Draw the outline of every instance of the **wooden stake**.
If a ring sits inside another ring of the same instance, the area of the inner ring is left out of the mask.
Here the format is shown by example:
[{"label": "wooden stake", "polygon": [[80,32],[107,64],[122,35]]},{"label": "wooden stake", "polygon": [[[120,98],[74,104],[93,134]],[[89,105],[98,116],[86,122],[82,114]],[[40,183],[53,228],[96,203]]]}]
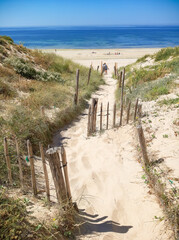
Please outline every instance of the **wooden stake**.
[{"label": "wooden stake", "polygon": [[136,101],[134,115],[134,123],[136,121],[136,117],[138,105],[138,99],[137,97]]},{"label": "wooden stake", "polygon": [[131,101],[129,101],[127,112],[127,119],[126,123],[128,124],[130,115]]},{"label": "wooden stake", "polygon": [[29,140],[27,140],[28,158],[29,157],[31,172],[31,174],[32,188],[34,196],[38,195],[37,194],[36,178],[35,173],[34,160],[33,155],[32,146]]},{"label": "wooden stake", "polygon": [[79,87],[79,69],[77,69],[76,74],[76,90],[75,97],[74,102],[75,100],[75,105],[79,104],[78,103],[78,99]]},{"label": "wooden stake", "polygon": [[121,88],[122,82],[122,74],[123,76],[122,70],[119,75],[119,88]]},{"label": "wooden stake", "polygon": [[49,181],[48,174],[46,166],[44,151],[43,146],[40,142],[39,147],[40,147],[40,151],[42,162],[44,174],[45,182],[46,190],[47,200],[50,201],[50,192]]},{"label": "wooden stake", "polygon": [[91,113],[90,126],[91,124],[90,129],[90,133],[94,133],[96,130],[96,117],[97,107],[98,99],[97,98],[93,98],[92,100],[91,109]]},{"label": "wooden stake", "polygon": [[100,115],[100,131],[102,131],[102,118],[103,110],[103,106],[101,102]]},{"label": "wooden stake", "polygon": [[142,104],[138,104],[138,107],[137,114],[140,119],[142,116]]},{"label": "wooden stake", "polygon": [[87,135],[88,137],[91,133],[91,127],[89,126],[91,126],[90,122],[91,118],[91,105],[89,105],[88,118],[88,124]]},{"label": "wooden stake", "polygon": [[22,161],[20,156],[19,145],[16,137],[15,139],[16,149],[18,161],[19,168],[19,172],[21,187],[23,191],[25,189],[23,176]]},{"label": "wooden stake", "polygon": [[115,62],[114,71],[115,77],[117,74],[117,63]]},{"label": "wooden stake", "polygon": [[116,122],[116,103],[114,103],[113,112],[113,128],[115,128]]},{"label": "wooden stake", "polygon": [[145,166],[149,165],[149,160],[148,158],[146,146],[145,139],[141,123],[139,123],[139,125],[137,127],[138,134],[140,145],[142,152],[144,162]]},{"label": "wooden stake", "polygon": [[7,140],[8,139],[4,138],[4,151],[6,162],[8,174],[8,179],[10,184],[12,185],[12,180],[11,165],[9,156],[8,145]]},{"label": "wooden stake", "polygon": [[109,119],[109,103],[108,101],[107,108],[107,116],[106,129],[108,129]]},{"label": "wooden stake", "polygon": [[70,202],[72,202],[72,197],[71,193],[69,180],[68,173],[67,165],[66,154],[65,148],[62,146],[61,149],[61,155],[63,166],[64,173],[66,186],[67,196]]},{"label": "wooden stake", "polygon": [[41,106],[41,116],[44,117],[45,115],[45,111],[44,106]]},{"label": "wooden stake", "polygon": [[94,113],[94,126],[93,131],[96,132],[96,128],[97,114],[97,108],[98,104],[98,100],[96,97],[95,101],[96,100],[95,104]]},{"label": "wooden stake", "polygon": [[92,67],[89,68],[88,76],[88,80],[87,85],[89,85],[91,74]]},{"label": "wooden stake", "polygon": [[64,180],[61,168],[60,157],[58,152],[54,149],[49,149],[47,152],[47,153],[49,157],[49,163],[52,174],[53,179],[55,187],[57,198],[59,204],[63,204],[66,203],[67,199],[66,191],[65,186]]},{"label": "wooden stake", "polygon": [[123,101],[124,87],[124,76],[123,74],[122,83],[121,96],[121,103],[120,116],[120,122],[119,126],[122,126],[122,122],[123,112]]}]

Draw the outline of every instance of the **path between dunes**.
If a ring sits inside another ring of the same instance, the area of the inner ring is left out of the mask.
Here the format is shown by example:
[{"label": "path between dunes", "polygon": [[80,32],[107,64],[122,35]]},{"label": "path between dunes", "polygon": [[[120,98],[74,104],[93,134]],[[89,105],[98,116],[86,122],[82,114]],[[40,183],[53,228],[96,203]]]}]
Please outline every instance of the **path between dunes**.
[{"label": "path between dunes", "polygon": [[[73,199],[77,203],[84,223],[80,233],[78,234],[77,239],[81,239],[110,240],[115,239],[136,240],[146,240],[169,239],[166,234],[164,223],[154,220],[154,216],[163,217],[162,211],[154,195],[149,194],[149,189],[142,178],[143,172],[141,165],[137,161],[136,142],[135,130],[132,124],[116,129],[109,129],[101,134],[97,133],[96,136],[87,138],[87,109],[79,118],[79,120],[75,122],[70,126],[54,136],[54,145],[57,146],[62,142],[66,148],[68,163],[69,175]],[[106,84],[100,88],[101,89],[92,96],[98,98],[105,108],[109,100],[111,110],[114,103],[114,93],[116,86],[116,81],[111,78],[111,74],[105,76]],[[109,119],[112,120],[112,114]]]}]

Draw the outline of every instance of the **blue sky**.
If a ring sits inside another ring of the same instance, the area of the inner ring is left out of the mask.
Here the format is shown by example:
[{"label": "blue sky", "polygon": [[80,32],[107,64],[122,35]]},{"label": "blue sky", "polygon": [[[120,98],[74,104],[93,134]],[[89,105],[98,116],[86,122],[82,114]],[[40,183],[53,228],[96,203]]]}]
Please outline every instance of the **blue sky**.
[{"label": "blue sky", "polygon": [[87,26],[102,25],[179,25],[179,0],[0,0],[0,27],[5,27],[36,26],[82,26],[89,25]]}]

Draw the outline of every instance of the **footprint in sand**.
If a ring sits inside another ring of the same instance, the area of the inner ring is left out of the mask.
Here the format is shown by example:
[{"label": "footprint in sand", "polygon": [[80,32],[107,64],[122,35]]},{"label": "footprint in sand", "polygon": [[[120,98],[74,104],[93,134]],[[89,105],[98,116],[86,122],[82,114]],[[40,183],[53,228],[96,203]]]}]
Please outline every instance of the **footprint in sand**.
[{"label": "footprint in sand", "polygon": [[95,183],[95,184],[98,188],[100,191],[102,187],[101,182],[97,174],[93,172],[92,173],[92,178]]},{"label": "footprint in sand", "polygon": [[84,167],[88,169],[89,168],[91,168],[91,165],[90,164],[87,156],[83,156],[82,159],[81,159],[84,166]]}]

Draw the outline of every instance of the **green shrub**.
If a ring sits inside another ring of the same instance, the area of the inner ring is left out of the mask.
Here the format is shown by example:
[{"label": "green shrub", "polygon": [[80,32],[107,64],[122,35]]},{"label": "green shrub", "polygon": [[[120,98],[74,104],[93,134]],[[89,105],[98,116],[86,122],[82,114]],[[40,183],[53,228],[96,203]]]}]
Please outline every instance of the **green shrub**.
[{"label": "green shrub", "polygon": [[5,60],[6,63],[9,64],[14,67],[15,71],[22,76],[29,79],[34,79],[40,81],[48,82],[49,81],[56,81],[62,83],[64,83],[64,81],[61,77],[59,73],[47,71],[40,71],[36,70],[30,62],[26,62],[24,59],[20,58],[10,58]]},{"label": "green shrub", "polygon": [[7,36],[0,36],[0,40],[4,40],[11,44],[15,43],[14,42],[11,37]]},{"label": "green shrub", "polygon": [[136,63],[144,62],[148,61],[146,59],[152,55],[147,54],[137,60]]},{"label": "green shrub", "polygon": [[169,90],[167,86],[156,86],[152,88],[145,96],[146,99],[149,100],[153,100],[157,98],[158,96],[168,94],[169,92]]},{"label": "green shrub", "polygon": [[162,49],[158,52],[157,53],[155,56],[155,61],[167,60],[169,57],[174,57],[179,56],[179,47],[173,47],[175,48],[168,47],[170,48],[166,48]]}]

